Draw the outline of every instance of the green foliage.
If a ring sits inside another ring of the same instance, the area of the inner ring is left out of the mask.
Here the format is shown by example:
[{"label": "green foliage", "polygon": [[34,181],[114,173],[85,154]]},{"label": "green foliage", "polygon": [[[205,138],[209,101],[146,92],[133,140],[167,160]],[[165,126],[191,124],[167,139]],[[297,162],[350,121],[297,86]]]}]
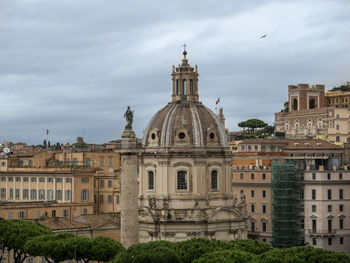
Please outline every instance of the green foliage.
[{"label": "green foliage", "polygon": [[273,249],[261,254],[257,257],[255,262],[264,263],[325,263],[336,263],[340,262],[349,263],[350,261],[350,256],[343,253],[322,249],[315,248],[308,246],[301,247],[293,247],[285,249],[276,249],[278,248]]},{"label": "green foliage", "polygon": [[51,230],[44,226],[32,221],[20,220],[0,220],[0,236],[2,236],[4,245],[9,249],[14,249],[14,259],[15,263],[22,263],[27,256],[25,252],[24,246],[27,240],[31,239],[30,238],[42,235],[52,234]]},{"label": "green foliage", "polygon": [[223,242],[218,240],[213,239],[197,238],[193,238],[188,240],[180,242],[175,243],[175,247],[176,253],[179,257],[182,263],[189,263],[196,259],[200,258],[203,254],[210,252],[213,252],[219,250],[223,250],[221,249],[227,245]]},{"label": "green foliage", "polygon": [[255,256],[252,254],[244,251],[234,250],[219,250],[221,251],[216,251],[208,253],[205,254],[198,259],[192,261],[192,263],[215,263],[219,262],[232,263],[245,263],[252,262],[252,260]]},{"label": "green foliage", "polygon": [[53,234],[38,236],[30,239],[26,242],[24,247],[26,252],[33,256],[41,256],[45,258],[48,262],[52,262],[50,260],[51,258],[54,262],[58,262],[66,260],[73,258],[72,257],[71,253],[69,253],[71,249],[68,240],[74,238],[74,235],[70,233],[60,233],[56,235]]},{"label": "green foliage", "polygon": [[241,122],[238,123],[238,126],[243,128],[247,128],[251,131],[254,132],[255,129],[259,128],[263,128],[269,125],[263,121],[259,119],[248,119],[248,120]]},{"label": "green foliage", "polygon": [[104,262],[111,260],[114,256],[123,251],[124,251],[124,247],[118,242],[115,241],[108,237],[100,236],[91,239],[91,259],[99,261],[106,261]]},{"label": "green foliage", "polygon": [[174,263],[181,262],[175,252],[175,244],[177,243],[173,243],[166,241],[152,241],[154,242],[143,243],[137,244],[132,246],[118,254],[110,263],[127,263],[131,262],[140,263]]},{"label": "green foliage", "polygon": [[251,253],[257,255],[264,253],[274,248],[270,245],[270,244],[262,242],[256,241],[258,240],[241,239],[238,239],[229,242],[228,245],[230,249],[242,251]]}]

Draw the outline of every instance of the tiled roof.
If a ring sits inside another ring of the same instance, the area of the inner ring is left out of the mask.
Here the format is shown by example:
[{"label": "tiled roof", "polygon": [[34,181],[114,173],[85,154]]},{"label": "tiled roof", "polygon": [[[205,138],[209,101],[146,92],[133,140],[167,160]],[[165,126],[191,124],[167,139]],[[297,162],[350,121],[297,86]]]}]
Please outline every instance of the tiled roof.
[{"label": "tiled roof", "polygon": [[120,213],[108,213],[104,214],[92,214],[82,215],[77,218],[76,219],[77,222],[79,222],[87,224],[94,228],[100,226],[109,221],[119,226],[120,228]]},{"label": "tiled roof", "polygon": [[61,217],[60,218],[56,217],[57,218],[41,218],[33,220],[49,228],[54,231],[57,230],[65,230],[81,228],[89,228],[91,227],[87,224],[86,224],[79,222],[73,221],[67,218]]}]

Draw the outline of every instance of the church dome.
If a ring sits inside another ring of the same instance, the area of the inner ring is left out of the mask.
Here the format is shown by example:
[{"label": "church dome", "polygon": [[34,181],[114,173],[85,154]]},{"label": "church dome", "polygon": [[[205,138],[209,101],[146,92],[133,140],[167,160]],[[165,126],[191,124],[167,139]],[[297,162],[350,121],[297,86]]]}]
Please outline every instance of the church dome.
[{"label": "church dome", "polygon": [[219,117],[199,101],[198,88],[198,77],[197,66],[194,68],[189,65],[186,58],[187,52],[184,51],[184,57],[181,65],[175,68],[173,65],[172,80],[172,102],[171,102],[155,114],[149,123],[144,133],[143,142],[143,146],[151,148],[168,147],[208,147],[212,146],[219,147],[227,147],[228,145],[225,132],[225,128]]}]

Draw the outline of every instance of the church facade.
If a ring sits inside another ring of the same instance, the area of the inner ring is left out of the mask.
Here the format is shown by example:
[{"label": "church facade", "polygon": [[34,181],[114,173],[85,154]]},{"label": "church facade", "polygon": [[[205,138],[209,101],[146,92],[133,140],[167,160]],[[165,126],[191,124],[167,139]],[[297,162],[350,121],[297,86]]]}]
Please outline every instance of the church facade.
[{"label": "church facade", "polygon": [[172,93],[171,102],[157,112],[150,121],[144,133],[139,163],[140,188],[139,203],[139,242],[158,240],[180,241],[194,237],[204,237],[222,240],[230,240],[238,238],[247,238],[247,216],[245,196],[232,195],[232,174],[231,170],[232,156],[225,133],[225,128],[219,117],[199,101],[197,66],[191,68],[186,57],[187,53],[185,50],[182,64],[172,70]]}]

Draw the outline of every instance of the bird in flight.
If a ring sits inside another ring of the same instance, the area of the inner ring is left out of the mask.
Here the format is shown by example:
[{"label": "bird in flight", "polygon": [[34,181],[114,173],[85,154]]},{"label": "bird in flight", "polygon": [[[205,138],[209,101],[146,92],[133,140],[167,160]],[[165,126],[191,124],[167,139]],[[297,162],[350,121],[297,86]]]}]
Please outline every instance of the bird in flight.
[{"label": "bird in flight", "polygon": [[259,38],[263,39],[261,38],[266,38],[267,36],[267,34],[265,34]]}]

